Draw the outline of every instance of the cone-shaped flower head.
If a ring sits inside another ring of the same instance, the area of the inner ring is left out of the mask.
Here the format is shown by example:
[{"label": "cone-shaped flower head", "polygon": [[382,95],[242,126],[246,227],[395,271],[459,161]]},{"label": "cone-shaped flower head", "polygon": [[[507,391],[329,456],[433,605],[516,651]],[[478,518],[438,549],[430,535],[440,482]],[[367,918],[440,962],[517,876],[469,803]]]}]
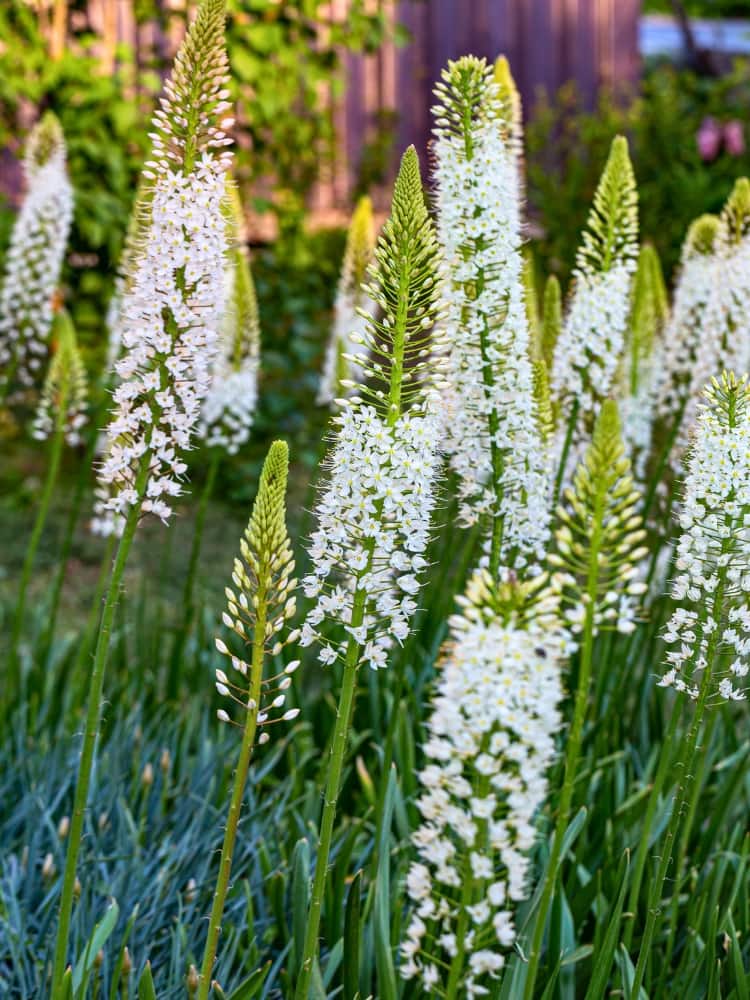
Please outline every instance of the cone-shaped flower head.
[{"label": "cone-shaped flower head", "polygon": [[231,248],[227,261],[225,277],[225,300],[220,351],[214,366],[211,385],[203,405],[199,434],[208,446],[221,448],[234,455],[249,438],[255,413],[260,349],[260,326],[256,293],[247,252],[244,228],[244,215],[236,189],[230,185],[229,207]]},{"label": "cone-shaped flower head", "polygon": [[575,472],[572,487],[565,492],[564,504],[558,508],[557,515],[560,525],[556,533],[556,552],[548,556],[550,564],[562,571],[557,579],[563,588],[566,620],[573,634],[580,631],[588,613],[592,614],[594,627],[598,630],[609,628],[625,633],[633,631],[637,608],[636,599],[645,592],[645,585],[637,580],[639,563],[648,552],[641,544],[645,537],[641,517],[636,513],[641,497],[633,483],[621,436],[617,405],[613,400],[605,400],[596,422],[591,443]]},{"label": "cone-shaped flower head", "polygon": [[665,330],[660,361],[660,372],[657,411],[659,416],[673,422],[684,408],[690,390],[693,369],[703,326],[703,317],[718,278],[715,252],[719,227],[719,216],[706,214],[700,217],[691,224],[682,247],[680,269],[675,288],[672,310]]},{"label": "cone-shaped flower head", "polygon": [[334,319],[317,399],[319,403],[330,404],[336,399],[351,392],[362,381],[364,344],[367,320],[362,311],[369,307],[363,287],[368,269],[372,264],[375,245],[375,233],[371,199],[365,195],[358,202],[348,230],[344,257],[334,307]]},{"label": "cone-shaped flower head", "polygon": [[44,364],[53,317],[53,297],[58,284],[73,213],[73,192],[67,175],[64,137],[57,118],[48,111],[30,133],[24,163],[27,191],[19,214],[15,222],[6,259],[4,280],[0,294],[0,397],[16,387],[27,388],[34,384]]},{"label": "cone-shaped flower head", "polygon": [[594,420],[603,400],[611,393],[623,354],[630,312],[631,285],[638,253],[637,191],[626,140],[618,136],[614,141],[594,198],[593,204],[577,255],[572,300],[555,352],[552,380],[553,391],[561,406],[560,454],[571,423],[573,427],[566,469],[571,470],[580,457],[591,434]]},{"label": "cone-shaped flower head", "polygon": [[40,440],[46,439],[58,429],[62,431],[69,445],[76,446],[82,441],[80,432],[86,421],[88,397],[86,370],[78,348],[74,327],[66,311],[60,309],[53,320],[52,337],[54,351],[44,384],[33,427],[33,436]]},{"label": "cone-shaped flower head", "polygon": [[721,214],[715,240],[713,278],[705,308],[701,315],[701,325],[695,348],[695,357],[690,369],[690,383],[673,459],[674,466],[679,469],[695,423],[704,387],[716,373],[725,370],[744,372],[750,369],[750,259],[750,181],[745,177],[737,181]]},{"label": "cone-shaped flower head", "polygon": [[523,200],[524,182],[524,150],[523,117],[521,96],[511,72],[509,61],[506,56],[500,54],[495,61],[493,69],[493,78],[496,85],[501,108],[500,115],[510,148],[515,158],[518,172],[519,211]]},{"label": "cone-shaped flower head", "polygon": [[225,132],[227,58],[224,43],[224,0],[204,0],[177,55],[174,70],[153,121],[152,158],[143,174],[152,184],[149,223],[122,306],[121,326],[124,354],[115,367],[120,383],[114,393],[115,411],[108,429],[100,480],[110,494],[106,507],[117,515],[136,505],[167,520],[172,499],[180,494],[185,467],[181,452],[189,447],[218,350],[220,322],[223,314],[226,223],[222,207],[225,197],[225,176],[230,160]]},{"label": "cone-shaped flower head", "polygon": [[[277,441],[272,444],[263,466],[257,495],[232,573],[232,587],[226,589],[227,609],[221,620],[233,635],[229,643],[217,637],[216,647],[230,664],[229,676],[222,670],[217,671],[217,688],[220,694],[233,701],[240,711],[254,713],[261,733],[260,742],[267,742],[266,727],[276,721],[293,719],[299,713],[294,709],[283,711],[292,675],[299,663],[292,661],[278,675],[263,677],[263,671],[267,653],[277,654],[286,643],[296,639],[297,633],[289,633],[283,643],[279,637],[287,621],[294,616],[296,580],[292,578],[294,562],[286,527],[286,496],[288,465],[288,448],[285,442]],[[219,713],[220,720],[227,721],[235,716],[222,709]]]},{"label": "cone-shaped flower head", "polygon": [[[347,399],[334,419],[336,434],[327,464],[328,472],[316,509],[318,525],[311,538],[312,573],[303,580],[306,596],[316,600],[303,629],[302,644],[313,642],[323,621],[343,624],[347,637],[347,655],[376,668],[386,665],[386,653],[393,640],[404,640],[413,614],[435,500],[435,478],[439,467],[436,374],[437,361],[429,351],[438,307],[437,242],[425,205],[416,153],[412,146],[404,154],[395,187],[391,215],[379,237],[367,292],[381,318],[368,317],[365,339],[368,350],[365,372],[367,378],[358,395]],[[330,664],[344,651],[337,645],[324,643],[319,659]]]},{"label": "cone-shaped flower head", "polygon": [[490,567],[495,573],[501,560],[519,565],[542,556],[548,534],[549,466],[535,423],[529,335],[523,285],[518,179],[511,135],[503,117],[503,106],[493,72],[483,60],[468,57],[449,63],[437,88],[435,143],[439,234],[444,256],[443,285],[447,308],[450,388],[446,398],[450,413],[447,442],[451,465],[459,477],[460,514],[467,524],[487,517],[492,525]]},{"label": "cone-shaped flower head", "polygon": [[547,795],[547,771],[555,754],[555,736],[561,721],[558,706],[562,698],[561,665],[569,643],[558,614],[559,593],[548,586],[545,574],[524,583],[497,584],[483,571],[473,577],[459,613],[450,620],[451,632],[433,697],[424,754],[427,762],[419,777],[421,792],[417,805],[423,820],[413,836],[419,857],[407,875],[407,891],[414,911],[402,945],[402,976],[419,977],[431,996],[442,995],[448,978],[460,987],[453,995],[471,997],[483,996],[502,967],[515,939],[514,905],[527,895],[530,851],[536,839],[535,815]]},{"label": "cone-shaped flower head", "polygon": [[670,588],[677,605],[664,636],[669,649],[666,657],[669,668],[660,682],[698,698],[702,688],[706,697],[733,700],[744,698],[750,664],[750,391],[746,375],[739,379],[727,372],[706,387],[689,455],[680,520],[682,532],[677,548],[676,575]]},{"label": "cone-shaped flower head", "polygon": [[633,301],[625,357],[623,363],[620,406],[623,440],[638,482],[643,482],[651,446],[652,426],[661,371],[661,334],[668,317],[667,295],[658,254],[652,246],[644,245],[641,250],[634,284]]}]

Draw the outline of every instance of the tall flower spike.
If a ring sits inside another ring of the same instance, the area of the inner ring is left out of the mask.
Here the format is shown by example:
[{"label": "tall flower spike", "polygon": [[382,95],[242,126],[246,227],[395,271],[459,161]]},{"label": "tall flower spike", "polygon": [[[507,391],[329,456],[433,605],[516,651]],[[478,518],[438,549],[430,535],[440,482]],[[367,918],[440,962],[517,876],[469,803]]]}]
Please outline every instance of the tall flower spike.
[{"label": "tall flower spike", "polygon": [[569,644],[558,614],[559,596],[543,574],[530,581],[498,584],[481,570],[471,581],[459,612],[450,621],[451,631],[436,685],[424,752],[427,763],[419,775],[421,793],[416,805],[423,819],[413,837],[419,858],[407,874],[406,889],[414,911],[401,947],[403,978],[419,978],[430,995],[472,998],[488,994],[515,940],[514,906],[528,894],[529,852],[536,840],[535,815],[547,795],[547,771],[555,755],[555,736],[561,721],[558,706],[562,698],[561,664]]},{"label": "tall flower spike", "polygon": [[285,522],[285,509],[289,450],[285,442],[277,441],[272,444],[262,469],[257,497],[240,546],[240,557],[235,559],[232,577],[233,588],[226,588],[227,610],[223,616],[224,625],[234,634],[229,647],[223,639],[216,639],[217,650],[227,658],[229,675],[222,670],[216,670],[218,692],[234,704],[231,713],[221,708],[218,719],[228,722],[239,714],[242,739],[230,803],[216,887],[210,916],[198,993],[199,1000],[206,1000],[209,994],[225,901],[230,882],[232,859],[253,745],[268,742],[272,726],[279,722],[294,720],[300,711],[295,708],[285,709],[285,702],[298,661],[291,662],[276,673],[269,675],[266,670],[267,655],[276,656],[284,644],[295,640],[296,634],[290,633],[283,644],[278,638],[286,623],[295,613],[294,562]]},{"label": "tall flower spike", "polygon": [[611,393],[623,354],[630,310],[631,285],[638,251],[637,191],[626,140],[616,136],[595,194],[593,204],[577,255],[572,300],[555,352],[552,380],[553,391],[561,407],[558,449],[562,477],[565,481],[586,448],[601,402]]},{"label": "tall flower spike", "polygon": [[517,566],[542,558],[548,536],[549,464],[534,419],[532,375],[522,273],[519,188],[512,135],[505,120],[500,91],[486,62],[470,56],[448,64],[435,91],[440,104],[435,110],[435,146],[439,236],[444,256],[443,284],[446,301],[450,388],[446,398],[451,412],[447,442],[451,465],[459,480],[460,515],[466,525],[486,518],[491,524],[490,573],[496,575],[501,561]]},{"label": "tall flower spike", "polygon": [[[360,666],[385,667],[389,645],[408,636],[425,559],[439,465],[438,368],[433,331],[438,313],[437,242],[424,200],[417,156],[412,146],[403,155],[394,191],[391,215],[379,238],[367,293],[381,318],[368,317],[365,339],[368,352],[360,395],[348,398],[335,418],[336,436],[328,463],[328,474],[316,510],[318,526],[311,539],[312,573],[303,581],[306,596],[315,602],[302,630],[301,645],[318,639],[322,646],[319,658],[325,665],[343,659],[342,681],[328,765],[316,865],[295,1000],[308,1000],[319,936],[319,926],[348,732]],[[341,626],[338,639],[326,640],[318,631],[323,623]]]},{"label": "tall flower spike", "polygon": [[415,604],[435,499],[434,482],[439,463],[437,449],[438,420],[435,393],[435,360],[430,354],[430,333],[438,313],[437,244],[424,201],[416,153],[411,146],[404,155],[394,191],[392,213],[378,242],[367,295],[382,314],[378,320],[368,315],[365,341],[369,356],[364,370],[368,380],[335,418],[336,436],[328,465],[328,477],[316,509],[318,527],[311,538],[312,573],[303,580],[306,596],[316,601],[303,629],[303,645],[317,638],[323,643],[319,659],[328,664],[347,652],[323,640],[316,631],[324,621],[341,623],[363,662],[374,668],[385,666],[389,644],[406,639]]},{"label": "tall flower spike", "polygon": [[227,260],[224,316],[222,323],[222,344],[213,370],[211,386],[204,402],[198,433],[208,446],[223,449],[230,455],[236,454],[249,438],[256,408],[260,347],[260,327],[257,299],[247,251],[243,211],[236,188],[230,184],[230,240],[233,245]]},{"label": "tall flower spike", "polygon": [[521,96],[511,72],[508,58],[501,54],[495,61],[493,69],[493,77],[497,88],[501,108],[500,115],[508,138],[509,146],[515,158],[518,174],[519,211],[523,201],[525,183],[523,116]]},{"label": "tall flower spike", "polygon": [[320,404],[330,404],[336,399],[351,392],[362,381],[364,348],[367,317],[360,311],[369,307],[363,287],[368,269],[372,263],[375,246],[375,233],[371,199],[365,195],[358,202],[348,230],[344,257],[334,307],[333,327],[325,358],[317,399]]},{"label": "tall flower spike", "polygon": [[750,367],[750,284],[747,279],[750,268],[750,181],[745,177],[737,181],[721,214],[716,235],[714,252],[715,278],[702,317],[702,327],[696,346],[694,362],[691,369],[691,380],[679,433],[673,455],[673,464],[679,469],[696,420],[703,388],[716,373],[723,370],[748,371]]},{"label": "tall flower spike", "polygon": [[[580,632],[587,615],[591,614],[595,629],[610,628],[625,633],[633,631],[637,609],[635,599],[644,593],[646,586],[637,580],[638,564],[648,552],[641,544],[646,534],[637,510],[641,497],[634,485],[621,436],[617,405],[613,400],[605,400],[597,419],[591,444],[575,473],[572,487],[565,491],[564,503],[556,510],[560,525],[556,532],[556,552],[549,556],[549,564],[560,569],[559,583],[563,587],[566,620],[573,634]],[[596,546],[595,577],[592,581],[591,551]]]},{"label": "tall flower spike", "polygon": [[25,390],[34,384],[44,364],[53,317],[53,297],[58,284],[73,213],[73,191],[67,175],[64,137],[58,119],[48,111],[30,133],[24,163],[27,191],[19,214],[15,222],[7,255],[4,281],[0,293],[0,399],[16,388]]},{"label": "tall flower spike", "polygon": [[[285,522],[288,460],[288,448],[285,442],[277,441],[272,444],[263,466],[257,495],[249,521],[240,544],[240,556],[235,559],[232,574],[233,588],[226,588],[227,610],[222,617],[223,624],[236,636],[231,644],[217,637],[216,648],[229,661],[231,682],[223,670],[217,670],[217,689],[237,706],[235,712],[256,717],[253,726],[261,727],[274,721],[269,715],[277,715],[285,700],[284,692],[290,687],[294,664],[275,677],[263,677],[264,658],[269,651],[278,656],[281,648],[277,637],[296,612],[294,562]],[[234,653],[234,643],[250,652]],[[295,640],[299,633],[291,633],[286,642]],[[219,716],[224,719],[227,713],[222,711]]]},{"label": "tall flower spike", "polygon": [[635,615],[634,599],[645,593],[646,585],[635,580],[640,562],[648,551],[639,544],[645,537],[640,516],[635,513],[641,496],[634,488],[620,433],[617,404],[609,398],[602,405],[594,427],[592,440],[574,476],[573,488],[566,491],[565,504],[557,510],[556,552],[547,557],[550,565],[560,569],[554,580],[562,595],[562,617],[572,636],[581,643],[571,723],[566,737],[564,770],[552,845],[529,938],[527,976],[523,994],[526,1000],[533,998],[548,915],[563,856],[563,847],[573,805],[594,661],[594,637],[605,627],[627,633],[633,631]]},{"label": "tall flower spike", "polygon": [[661,334],[667,319],[667,297],[659,257],[652,245],[644,245],[641,250],[634,285],[633,301],[623,368],[620,406],[623,440],[638,482],[644,482],[651,447],[652,427],[661,370]]},{"label": "tall flower spike", "polygon": [[699,342],[703,328],[703,317],[718,278],[715,253],[719,224],[718,216],[706,214],[695,220],[690,226],[682,248],[680,268],[675,288],[671,313],[666,326],[660,363],[659,389],[657,396],[657,415],[672,422],[680,417],[688,396]]},{"label": "tall flower spike", "polygon": [[153,185],[148,226],[130,284],[123,299],[121,324],[124,354],[115,367],[120,383],[114,391],[115,411],[109,427],[100,474],[101,484],[110,494],[105,506],[117,517],[136,506],[165,520],[170,516],[172,499],[180,494],[185,468],[181,453],[188,448],[210,381],[212,367],[217,354],[223,305],[226,224],[222,208],[225,197],[225,176],[230,160],[225,132],[227,104],[223,0],[204,0],[176,58],[174,70],[153,120],[152,158],[143,174]]},{"label": "tall flower spike", "polygon": [[669,622],[664,639],[669,648],[666,657],[669,668],[660,682],[697,698],[703,685],[710,697],[731,701],[745,698],[746,678],[750,669],[750,391],[746,375],[739,379],[732,373],[725,373],[706,388],[690,450],[679,522],[682,532],[677,548],[676,573],[670,590],[677,606]]},{"label": "tall flower spike", "polygon": [[74,328],[66,310],[59,310],[53,321],[52,338],[55,349],[44,384],[33,427],[33,436],[39,440],[46,440],[58,427],[62,428],[67,442],[71,447],[81,443],[80,432],[86,421],[87,399],[88,392],[86,371],[78,347]]}]

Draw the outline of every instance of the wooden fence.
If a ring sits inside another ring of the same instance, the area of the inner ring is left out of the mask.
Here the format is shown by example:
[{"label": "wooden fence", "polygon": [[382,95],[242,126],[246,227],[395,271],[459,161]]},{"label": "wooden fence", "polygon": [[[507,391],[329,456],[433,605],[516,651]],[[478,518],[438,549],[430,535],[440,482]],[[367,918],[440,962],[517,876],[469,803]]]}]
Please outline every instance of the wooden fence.
[{"label": "wooden fence", "polygon": [[[412,40],[400,48],[390,41],[375,55],[345,55],[346,84],[343,99],[331,106],[338,138],[337,154],[312,192],[310,207],[319,222],[338,221],[349,209],[363,149],[387,119],[394,132],[389,166],[391,175],[402,149],[414,142],[424,163],[428,148],[433,86],[447,60],[468,53],[493,59],[502,52],[508,57],[527,110],[541,87],[550,93],[572,78],[590,102],[599,86],[632,82],[638,76],[638,22],[641,0],[367,0],[373,11],[382,11],[391,24],[401,23],[408,31]],[[105,66],[114,64],[117,43],[123,41],[137,49],[168,57],[179,42],[187,6],[194,7],[194,0],[162,0],[163,9],[183,16],[171,17],[166,35],[149,25],[136,26],[132,0],[87,0],[85,11],[70,9],[70,17],[84,17],[101,40],[101,56]],[[65,0],[29,0],[46,20],[53,51],[65,43],[66,24],[55,15],[68,6]],[[329,15],[345,20],[350,0],[329,0]],[[373,192],[379,208],[386,206],[390,177],[382,190]]]},{"label": "wooden fence", "polygon": [[[321,180],[314,193],[312,205],[320,217],[336,216],[341,208],[348,205],[351,188],[358,172],[360,153],[387,109],[395,112],[396,123],[392,167],[405,146],[414,142],[424,163],[431,129],[432,88],[447,60],[468,53],[493,59],[503,52],[508,58],[527,110],[531,107],[541,88],[552,94],[566,81],[574,79],[587,101],[592,103],[599,87],[632,83],[639,74],[638,41],[639,0],[391,0],[379,0],[390,19],[406,26],[412,41],[399,49],[389,42],[375,56],[348,55],[346,62],[347,85],[343,105],[335,110],[340,153],[330,175]],[[338,16],[345,16],[347,0],[333,0]],[[382,206],[385,192],[376,192]]]}]

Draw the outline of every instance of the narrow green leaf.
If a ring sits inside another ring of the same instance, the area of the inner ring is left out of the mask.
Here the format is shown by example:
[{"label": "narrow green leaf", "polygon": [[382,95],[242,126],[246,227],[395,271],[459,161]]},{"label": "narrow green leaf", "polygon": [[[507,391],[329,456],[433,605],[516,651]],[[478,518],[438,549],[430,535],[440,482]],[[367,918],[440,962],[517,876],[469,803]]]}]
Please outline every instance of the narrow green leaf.
[{"label": "narrow green leaf", "polygon": [[60,1000],[73,1000],[73,973],[70,965],[65,971],[62,982],[62,991]]},{"label": "narrow green leaf", "polygon": [[226,1000],[251,1000],[258,995],[267,976],[271,966],[271,962],[269,960],[266,965],[255,971],[232,991]]},{"label": "narrow green leaf", "polygon": [[138,1000],[157,1000],[157,997],[152,976],[150,963],[147,960],[139,980],[137,990],[137,996]]},{"label": "narrow green leaf", "polygon": [[626,852],[621,859],[617,877],[620,887],[617,899],[612,910],[604,939],[596,955],[589,986],[585,996],[585,1000],[597,1000],[605,996],[619,936],[620,925],[627,889],[629,865],[629,852]]},{"label": "narrow green leaf", "polygon": [[306,922],[309,900],[310,870],[310,856],[309,845],[307,839],[300,839],[295,846],[292,861],[292,883],[291,887],[292,903],[293,966],[296,972],[303,952]]},{"label": "narrow green leaf", "polygon": [[379,858],[375,890],[374,911],[374,938],[379,1000],[396,1000],[398,993],[391,948],[390,932],[391,926],[390,910],[391,904],[390,881],[390,837],[396,790],[395,770],[392,770],[389,776],[387,789],[383,805],[383,818],[378,856]]},{"label": "narrow green leaf", "polygon": [[78,996],[81,988],[90,973],[96,956],[102,948],[114,930],[119,916],[119,906],[114,898],[102,919],[95,927],[87,943],[83,953],[76,964],[72,979],[73,990],[74,996]]},{"label": "narrow green leaf", "polygon": [[361,907],[361,894],[362,872],[360,869],[352,881],[347,898],[344,929],[343,984],[343,994],[344,1000],[357,1000],[359,993],[359,963]]}]

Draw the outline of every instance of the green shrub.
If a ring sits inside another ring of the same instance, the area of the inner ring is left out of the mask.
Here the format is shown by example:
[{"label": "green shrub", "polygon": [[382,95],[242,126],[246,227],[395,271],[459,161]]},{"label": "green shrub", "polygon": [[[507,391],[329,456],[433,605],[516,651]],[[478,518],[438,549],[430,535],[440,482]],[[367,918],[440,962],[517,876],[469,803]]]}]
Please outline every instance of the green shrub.
[{"label": "green shrub", "polygon": [[529,199],[534,217],[543,219],[543,232],[534,248],[547,269],[565,278],[571,272],[575,251],[574,234],[581,230],[598,177],[598,171],[613,137],[620,132],[628,135],[638,184],[643,238],[654,243],[668,272],[677,264],[681,244],[691,220],[703,213],[719,211],[737,177],[750,172],[750,149],[740,156],[732,156],[723,148],[713,162],[705,163],[700,156],[695,137],[704,118],[711,115],[721,123],[736,119],[744,122],[750,100],[750,62],[737,62],[731,74],[719,79],[709,79],[667,66],[658,66],[645,75],[641,95],[629,100],[615,100],[611,94],[602,94],[595,109],[587,111],[574,85],[565,85],[553,101],[540,100],[528,129]]}]

